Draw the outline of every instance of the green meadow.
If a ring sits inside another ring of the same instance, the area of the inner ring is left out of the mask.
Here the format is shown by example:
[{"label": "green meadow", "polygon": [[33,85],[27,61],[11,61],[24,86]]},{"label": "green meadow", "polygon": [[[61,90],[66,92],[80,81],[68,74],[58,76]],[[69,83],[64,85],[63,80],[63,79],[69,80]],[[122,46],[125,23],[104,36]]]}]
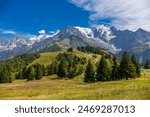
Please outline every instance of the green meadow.
[{"label": "green meadow", "polygon": [[9,99],[18,100],[16,99],[22,100],[26,99],[31,100],[123,100],[121,99],[128,100],[149,100],[150,98],[150,73],[148,72],[143,74],[140,78],[127,80],[118,81],[106,82],[101,82],[88,84],[84,83],[81,82],[80,77],[75,78],[71,80],[66,79],[62,80],[58,79],[56,75],[44,77],[42,80],[36,81],[32,81],[28,82],[24,80],[16,80],[14,83],[10,84],[0,84],[0,100],[7,99],[5,100]]},{"label": "green meadow", "polygon": [[[4,84],[0,84],[0,100],[11,100],[9,99],[16,100],[68,100],[136,100],[150,100],[150,72],[146,71],[148,72],[142,72],[141,77],[139,78],[126,80],[116,81],[105,82],[89,83],[84,83],[83,80],[83,75],[76,77],[72,79],[60,79],[55,75],[49,76],[45,76],[40,80],[31,81],[21,80],[16,80],[12,83]],[[29,66],[38,63],[43,64],[46,66],[50,64],[56,58],[59,53],[63,53],[65,51],[62,51],[58,52],[54,52],[44,53],[40,54],[40,58],[39,58],[32,62]],[[72,53],[78,55],[76,56],[84,57],[90,59],[95,63],[96,63],[100,60],[101,56],[96,54],[97,58],[93,57],[93,54],[81,53],[83,52],[77,51],[73,51]]]}]

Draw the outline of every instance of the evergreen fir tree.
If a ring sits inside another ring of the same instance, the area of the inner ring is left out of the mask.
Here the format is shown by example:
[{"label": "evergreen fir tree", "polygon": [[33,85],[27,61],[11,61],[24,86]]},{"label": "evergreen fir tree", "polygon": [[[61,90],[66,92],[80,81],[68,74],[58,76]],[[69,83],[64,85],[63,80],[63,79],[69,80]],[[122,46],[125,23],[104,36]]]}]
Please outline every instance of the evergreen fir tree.
[{"label": "evergreen fir tree", "polygon": [[13,82],[13,78],[11,72],[10,73],[9,69],[6,68],[8,67],[4,67],[0,73],[0,83],[12,83]]},{"label": "evergreen fir tree", "polygon": [[135,69],[136,70],[134,65],[131,60],[129,53],[127,51],[123,51],[125,52],[123,53],[120,65],[120,70],[119,71],[120,75],[120,79],[124,79],[128,80],[128,78],[134,78],[136,74],[135,71],[136,73]]},{"label": "evergreen fir tree", "polygon": [[27,70],[25,66],[21,72],[22,74],[21,79],[27,79]]},{"label": "evergreen fir tree", "polygon": [[111,76],[111,80],[118,80],[119,78],[119,62],[116,56],[114,56],[113,59],[113,63]]},{"label": "evergreen fir tree", "polygon": [[35,80],[35,68],[32,66],[30,66],[27,70],[27,77],[28,81],[33,80]]},{"label": "evergreen fir tree", "polygon": [[148,60],[147,60],[144,66],[145,69],[150,69],[150,64]]},{"label": "evergreen fir tree", "polygon": [[41,65],[42,69],[42,76],[45,76],[46,74],[46,69],[44,65]]},{"label": "evergreen fir tree", "polygon": [[68,62],[65,60],[61,60],[58,66],[58,70],[57,75],[62,78],[67,76],[68,72]]},{"label": "evergreen fir tree", "polygon": [[132,54],[131,60],[134,65],[135,65],[136,69],[136,76],[139,77],[141,72],[140,69],[140,65],[136,59],[137,58],[133,55]]},{"label": "evergreen fir tree", "polygon": [[103,57],[102,55],[102,57],[98,65],[96,79],[98,81],[106,81],[110,79],[110,70],[108,66],[107,62],[104,55]]},{"label": "evergreen fir tree", "polygon": [[44,73],[43,68],[43,66],[39,64],[35,65],[35,76],[36,80],[38,80],[42,79]]},{"label": "evergreen fir tree", "polygon": [[95,75],[94,66],[90,60],[89,61],[86,68],[85,72],[84,81],[89,83],[94,82],[95,82]]},{"label": "evergreen fir tree", "polygon": [[48,75],[52,75],[55,74],[55,65],[52,61],[52,64],[48,66],[47,67],[47,73]]}]

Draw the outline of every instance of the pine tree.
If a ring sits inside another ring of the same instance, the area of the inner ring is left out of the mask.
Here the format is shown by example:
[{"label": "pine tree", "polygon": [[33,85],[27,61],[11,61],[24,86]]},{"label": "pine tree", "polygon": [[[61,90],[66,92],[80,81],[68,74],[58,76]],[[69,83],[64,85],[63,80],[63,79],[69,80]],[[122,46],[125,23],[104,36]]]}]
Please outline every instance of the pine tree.
[{"label": "pine tree", "polygon": [[53,61],[52,64],[48,66],[47,67],[47,73],[48,75],[52,75],[56,73],[55,71],[56,65],[56,63],[55,65]]},{"label": "pine tree", "polygon": [[13,78],[11,73],[8,68],[7,70],[7,67],[3,67],[2,71],[0,73],[0,83],[12,83],[13,82]]},{"label": "pine tree", "polygon": [[119,78],[119,62],[116,56],[114,56],[113,59],[113,63],[111,76],[111,80],[118,80]]},{"label": "pine tree", "polygon": [[150,69],[150,64],[148,60],[147,60],[144,66],[145,69]]},{"label": "pine tree", "polygon": [[33,80],[35,80],[35,68],[32,66],[30,66],[27,70],[27,77],[28,81]]},{"label": "pine tree", "polygon": [[131,60],[134,65],[135,65],[136,69],[136,76],[139,77],[141,72],[140,70],[140,66],[137,60],[136,61],[136,57],[133,55],[132,54]]},{"label": "pine tree", "polygon": [[46,69],[44,65],[41,65],[42,69],[42,76],[45,76],[46,74]]},{"label": "pine tree", "polygon": [[71,47],[72,48],[68,48],[67,52],[73,52],[73,48]]},{"label": "pine tree", "polygon": [[21,79],[27,79],[27,70],[25,66],[21,72],[22,74]]},{"label": "pine tree", "polygon": [[136,74],[136,71],[134,70],[136,70],[134,65],[131,60],[130,55],[127,51],[123,51],[125,52],[123,53],[120,65],[120,70],[119,71],[120,75],[120,79],[124,79],[128,80],[128,78],[134,78]]},{"label": "pine tree", "polygon": [[106,81],[110,80],[110,70],[107,62],[104,55],[103,57],[102,55],[102,57],[98,65],[96,79],[98,81]]},{"label": "pine tree", "polygon": [[95,82],[95,75],[94,66],[90,60],[89,61],[86,68],[85,72],[84,81],[89,83],[94,82]]},{"label": "pine tree", "polygon": [[68,62],[65,60],[61,60],[58,66],[58,70],[57,75],[62,78],[67,76],[68,72]]},{"label": "pine tree", "polygon": [[35,65],[35,76],[36,80],[38,80],[42,79],[43,75],[44,75],[43,66],[39,64]]}]

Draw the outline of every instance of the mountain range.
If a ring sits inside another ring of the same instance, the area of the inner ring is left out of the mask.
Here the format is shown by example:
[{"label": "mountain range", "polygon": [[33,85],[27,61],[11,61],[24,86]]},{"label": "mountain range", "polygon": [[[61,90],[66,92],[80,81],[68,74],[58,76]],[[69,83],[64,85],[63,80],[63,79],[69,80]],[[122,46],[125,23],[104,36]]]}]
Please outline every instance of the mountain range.
[{"label": "mountain range", "polygon": [[59,31],[58,31],[52,35],[45,34],[41,34],[37,36],[29,38],[25,38],[20,36],[16,36],[15,38],[9,40],[7,39],[0,39],[0,59],[1,61],[9,59],[21,54],[30,53],[35,53],[49,51],[53,51],[66,49],[71,47],[76,48],[79,46],[94,46],[99,47],[108,51],[114,54],[118,54],[125,50],[129,51],[130,53],[134,53],[140,60],[142,57],[142,61],[146,61],[146,60],[150,59],[150,32],[146,31],[142,29],[137,29],[139,30],[132,32],[134,31],[124,30],[125,31],[118,30],[114,27],[109,27],[102,25],[94,27],[90,28],[76,27],[69,26]]}]

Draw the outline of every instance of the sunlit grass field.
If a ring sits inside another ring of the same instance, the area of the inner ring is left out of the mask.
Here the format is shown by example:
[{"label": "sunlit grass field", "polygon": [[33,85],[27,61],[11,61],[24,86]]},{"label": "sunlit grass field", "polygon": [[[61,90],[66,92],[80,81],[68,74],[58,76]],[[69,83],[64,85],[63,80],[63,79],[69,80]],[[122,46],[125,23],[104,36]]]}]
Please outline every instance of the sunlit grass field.
[{"label": "sunlit grass field", "polygon": [[70,80],[66,79],[60,80],[62,79],[57,79],[56,75],[44,77],[42,80],[36,81],[32,81],[28,82],[24,80],[16,80],[14,83],[10,84],[0,84],[0,98],[1,100],[6,99],[11,99],[15,100],[19,99],[24,100],[24,99],[33,100],[80,100],[106,100],[104,99],[111,100],[123,100],[121,99],[130,100],[149,100],[150,98],[150,72],[146,72],[148,73],[142,74],[141,78],[134,79],[126,81],[126,80],[119,81],[103,82],[94,83],[88,84],[81,82],[80,77]]},{"label": "sunlit grass field", "polygon": [[[144,72],[146,73],[142,73],[141,77],[139,78],[126,81],[126,80],[119,81],[103,82],[93,83],[89,84],[83,83],[83,75],[70,80],[68,79],[57,79],[57,75],[43,77],[43,79],[38,81],[32,81],[28,82],[25,80],[16,80],[11,84],[0,84],[0,99],[11,99],[15,100],[19,99],[24,100],[24,99],[39,100],[72,100],[70,99],[77,100],[102,100],[106,99],[111,100],[119,100],[123,99],[134,100],[136,99],[141,100],[150,100],[150,72]],[[59,53],[62,53],[66,51],[61,51],[59,52],[54,52],[44,53],[40,54],[40,58],[37,59],[28,66],[38,63],[43,64],[46,66],[50,64],[56,58]],[[93,57],[93,54],[89,54],[80,52],[75,50],[75,51],[71,52],[71,53],[81,57],[86,57],[84,58],[91,59],[95,64],[100,60],[101,56],[96,54],[97,58]]]}]

